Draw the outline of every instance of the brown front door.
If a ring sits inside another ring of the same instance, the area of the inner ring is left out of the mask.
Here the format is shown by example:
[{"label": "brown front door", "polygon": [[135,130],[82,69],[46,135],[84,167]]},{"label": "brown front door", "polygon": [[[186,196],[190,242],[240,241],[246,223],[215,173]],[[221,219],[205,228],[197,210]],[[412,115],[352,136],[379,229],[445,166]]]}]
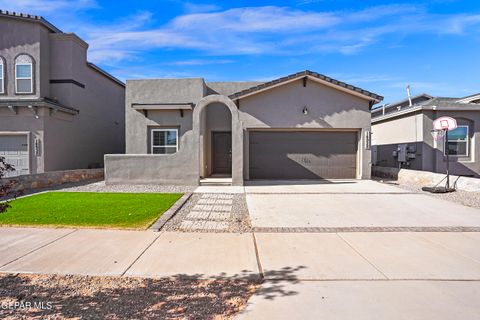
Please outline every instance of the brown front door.
[{"label": "brown front door", "polygon": [[212,170],[212,174],[231,174],[232,170],[232,163],[231,132],[212,132]]}]

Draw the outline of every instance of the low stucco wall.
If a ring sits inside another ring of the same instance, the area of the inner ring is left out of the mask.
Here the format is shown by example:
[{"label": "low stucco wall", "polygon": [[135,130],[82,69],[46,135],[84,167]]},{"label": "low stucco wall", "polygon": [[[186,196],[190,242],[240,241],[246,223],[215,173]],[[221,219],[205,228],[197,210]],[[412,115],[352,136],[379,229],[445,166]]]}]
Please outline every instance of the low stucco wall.
[{"label": "low stucco wall", "polygon": [[24,175],[16,177],[6,178],[0,180],[0,184],[7,182],[12,183],[14,191],[27,192],[38,189],[42,189],[61,185],[67,183],[71,183],[94,180],[100,180],[104,178],[104,169],[76,169],[78,170],[55,171],[37,174]]},{"label": "low stucco wall", "polygon": [[[372,168],[372,176],[380,178],[392,179],[396,180],[400,183],[409,184],[416,184],[424,186],[431,186],[435,185],[445,178],[445,174],[414,170],[374,166]],[[450,178],[451,183],[456,182],[456,186],[458,190],[477,192],[480,191],[480,178],[475,178],[451,175]]]},{"label": "low stucco wall", "polygon": [[110,185],[119,184],[148,184],[171,185],[199,185],[199,172],[192,169],[192,162],[181,155],[184,154],[180,152],[176,154],[165,155],[137,154],[115,155],[105,155],[105,183]]}]

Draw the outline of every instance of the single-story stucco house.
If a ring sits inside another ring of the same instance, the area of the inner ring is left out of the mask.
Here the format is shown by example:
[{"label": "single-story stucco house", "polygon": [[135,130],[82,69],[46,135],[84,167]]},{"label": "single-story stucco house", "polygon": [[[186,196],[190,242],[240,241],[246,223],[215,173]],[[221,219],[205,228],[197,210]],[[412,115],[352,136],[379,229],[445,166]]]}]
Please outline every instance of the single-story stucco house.
[{"label": "single-story stucco house", "polygon": [[103,166],[104,153],[122,153],[125,149],[124,127],[125,115],[124,111],[125,87],[123,83],[87,60],[88,43],[72,33],[65,33],[40,16],[4,11],[0,10],[0,155],[16,168],[8,176],[43,173],[45,172]]},{"label": "single-story stucco house", "polygon": [[245,180],[262,179],[311,179],[336,178],[369,179],[371,170],[369,136],[371,126],[370,108],[384,98],[376,94],[311,71],[303,71],[265,83],[255,82],[205,82],[203,78],[183,79],[133,80],[126,82],[126,154],[105,155],[106,184],[145,183],[187,185],[198,185],[202,178],[213,176],[231,177],[232,185],[243,185]]},{"label": "single-story stucco house", "polygon": [[[386,167],[406,168],[441,173],[446,173],[446,150],[450,150],[450,170],[452,174],[480,177],[480,93],[461,98],[434,97],[427,94],[421,94],[411,98],[411,103],[408,99],[372,110],[372,161],[374,165]],[[434,120],[443,116],[448,116],[456,119],[458,128],[449,133],[448,143],[434,139],[432,133]]]}]

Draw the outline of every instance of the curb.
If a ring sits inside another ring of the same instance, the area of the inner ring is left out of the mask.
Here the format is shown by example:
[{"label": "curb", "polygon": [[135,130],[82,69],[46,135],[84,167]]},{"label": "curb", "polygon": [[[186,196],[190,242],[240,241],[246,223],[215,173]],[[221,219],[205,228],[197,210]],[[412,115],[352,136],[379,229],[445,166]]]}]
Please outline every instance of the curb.
[{"label": "curb", "polygon": [[176,202],[156,221],[147,229],[155,232],[159,232],[168,221],[179,211],[192,195],[194,193],[190,192],[186,193]]}]

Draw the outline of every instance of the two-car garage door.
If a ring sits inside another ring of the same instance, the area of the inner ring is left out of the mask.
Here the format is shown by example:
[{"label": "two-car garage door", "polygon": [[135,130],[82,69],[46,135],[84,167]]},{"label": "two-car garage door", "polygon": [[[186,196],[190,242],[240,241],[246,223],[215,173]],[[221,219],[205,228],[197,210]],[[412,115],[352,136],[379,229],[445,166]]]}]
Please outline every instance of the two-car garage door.
[{"label": "two-car garage door", "polygon": [[356,178],[357,148],[357,133],[342,131],[249,131],[249,173],[250,179],[333,179]]}]

